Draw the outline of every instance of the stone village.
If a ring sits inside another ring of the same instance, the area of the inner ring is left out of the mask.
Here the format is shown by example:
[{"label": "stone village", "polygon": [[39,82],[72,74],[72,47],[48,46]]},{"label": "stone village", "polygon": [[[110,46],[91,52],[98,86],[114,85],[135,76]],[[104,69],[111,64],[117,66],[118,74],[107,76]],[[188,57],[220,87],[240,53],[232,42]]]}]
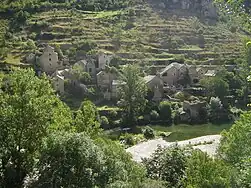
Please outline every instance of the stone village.
[{"label": "stone village", "polygon": [[[202,88],[195,87],[202,78],[209,77],[214,77],[219,69],[217,65],[190,65],[173,62],[165,67],[155,71],[156,73],[152,75],[145,75],[144,79],[149,89],[152,93],[152,100],[158,102],[165,100],[169,100],[173,101],[178,100],[171,97],[170,96],[181,91],[203,92]],[[75,77],[71,73],[72,66],[70,64],[68,59],[64,57],[62,60],[59,60],[58,54],[53,47],[46,45],[43,50],[42,55],[38,56],[28,55],[26,59],[27,62],[35,62],[38,74],[45,73],[51,78],[53,87],[60,95],[64,95],[65,91],[65,81],[68,80],[74,87],[78,87],[83,96],[88,92],[88,85],[83,84]],[[90,84],[95,86],[98,88],[102,95],[103,100],[111,101],[110,100],[116,101],[118,97],[118,86],[123,83],[119,81],[118,72],[109,70],[108,68],[114,55],[103,52],[99,52],[96,58],[88,57],[78,61],[74,64],[81,67],[83,71],[89,73],[92,79]],[[183,109],[184,117],[186,117],[184,112],[189,111],[190,117],[195,117],[199,114],[199,109],[206,106],[206,102],[198,100],[194,101],[183,101]],[[234,68],[230,66],[226,68],[230,71]]]}]

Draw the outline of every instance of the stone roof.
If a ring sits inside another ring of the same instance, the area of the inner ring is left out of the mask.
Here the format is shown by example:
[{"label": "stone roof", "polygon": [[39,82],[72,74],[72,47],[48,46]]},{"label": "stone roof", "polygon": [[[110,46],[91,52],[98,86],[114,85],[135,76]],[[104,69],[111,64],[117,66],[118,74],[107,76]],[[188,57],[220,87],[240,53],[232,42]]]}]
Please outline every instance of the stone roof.
[{"label": "stone roof", "polygon": [[180,63],[175,62],[173,63],[172,63],[165,68],[164,68],[160,74],[162,75],[163,74],[167,71],[173,67],[174,67],[179,70],[180,68],[184,66],[184,64],[180,64]]},{"label": "stone roof", "polygon": [[156,77],[153,75],[148,75],[144,77],[145,82],[148,83],[154,79]]},{"label": "stone roof", "polygon": [[125,85],[126,83],[122,81],[118,80],[113,80],[112,83],[112,85],[116,86],[117,85]]},{"label": "stone roof", "polygon": [[216,76],[216,71],[214,70],[208,70],[205,75],[206,76],[212,77]]}]

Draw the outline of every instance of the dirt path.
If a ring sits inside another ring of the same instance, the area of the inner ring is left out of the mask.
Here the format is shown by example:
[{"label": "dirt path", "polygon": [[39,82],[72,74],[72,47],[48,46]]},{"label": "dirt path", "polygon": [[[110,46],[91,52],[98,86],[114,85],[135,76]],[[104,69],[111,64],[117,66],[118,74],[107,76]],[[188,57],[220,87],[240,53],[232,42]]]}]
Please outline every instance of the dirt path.
[{"label": "dirt path", "polygon": [[[142,157],[143,158],[149,158],[153,152],[157,149],[158,145],[162,147],[168,147],[176,143],[174,142],[168,142],[162,139],[163,138],[158,138],[160,139],[150,140],[131,147],[126,150],[128,152],[132,154],[134,160],[138,162],[140,162]],[[176,142],[181,146],[185,146],[189,144],[194,145],[193,148],[195,148],[199,149],[204,152],[206,152],[211,156],[215,155],[216,153],[217,148],[219,144],[221,136],[219,135],[207,135],[209,136],[204,136],[187,140]]]}]

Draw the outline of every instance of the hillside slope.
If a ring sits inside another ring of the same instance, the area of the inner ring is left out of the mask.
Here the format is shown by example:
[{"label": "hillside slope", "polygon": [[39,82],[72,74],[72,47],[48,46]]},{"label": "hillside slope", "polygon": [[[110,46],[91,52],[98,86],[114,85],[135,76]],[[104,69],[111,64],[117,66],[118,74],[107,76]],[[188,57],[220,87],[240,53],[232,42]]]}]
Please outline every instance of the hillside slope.
[{"label": "hillside slope", "polygon": [[[242,39],[245,35],[238,31],[238,27],[224,23],[219,21],[213,24],[207,24],[208,20],[190,10],[185,11],[176,6],[176,9],[169,8],[161,4],[161,0],[156,1],[151,0],[124,8],[116,10],[96,11],[85,11],[75,8],[49,8],[36,13],[31,13],[26,22],[20,29],[5,33],[7,19],[2,20],[1,25],[2,37],[7,35],[8,39],[5,44],[9,49],[5,60],[9,63],[15,63],[19,61],[27,54],[41,48],[43,43],[48,43],[54,45],[59,45],[65,54],[69,54],[72,61],[80,58],[87,53],[94,54],[100,50],[115,54],[119,57],[121,63],[137,62],[143,65],[149,65],[154,64],[163,66],[173,61],[201,64],[210,63],[218,64],[227,61],[231,63],[240,56],[242,47]],[[35,46],[32,42],[35,41]]]}]

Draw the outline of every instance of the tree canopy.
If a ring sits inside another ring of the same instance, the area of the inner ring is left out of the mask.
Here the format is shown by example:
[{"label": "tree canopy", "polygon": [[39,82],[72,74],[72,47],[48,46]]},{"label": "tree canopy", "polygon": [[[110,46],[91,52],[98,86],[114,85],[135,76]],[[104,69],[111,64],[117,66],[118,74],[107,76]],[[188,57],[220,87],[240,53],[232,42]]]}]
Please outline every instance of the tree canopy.
[{"label": "tree canopy", "polygon": [[119,96],[119,97],[121,101],[121,105],[125,113],[125,118],[128,123],[135,126],[136,121],[137,117],[144,109],[146,104],[146,100],[145,98],[147,94],[147,87],[145,82],[141,76],[140,78],[140,71],[138,67],[134,65],[127,65],[122,69],[122,73],[120,77]]},{"label": "tree canopy", "polygon": [[48,134],[49,130],[69,130],[71,126],[71,113],[67,107],[63,105],[61,101],[56,97],[48,79],[44,75],[40,78],[36,77],[34,72],[30,69],[13,69],[10,74],[6,74],[1,78],[0,103],[0,145],[1,169],[4,175],[3,180],[4,186],[11,187],[20,187],[23,179],[27,172],[32,169],[36,153],[40,148],[43,138]]}]

